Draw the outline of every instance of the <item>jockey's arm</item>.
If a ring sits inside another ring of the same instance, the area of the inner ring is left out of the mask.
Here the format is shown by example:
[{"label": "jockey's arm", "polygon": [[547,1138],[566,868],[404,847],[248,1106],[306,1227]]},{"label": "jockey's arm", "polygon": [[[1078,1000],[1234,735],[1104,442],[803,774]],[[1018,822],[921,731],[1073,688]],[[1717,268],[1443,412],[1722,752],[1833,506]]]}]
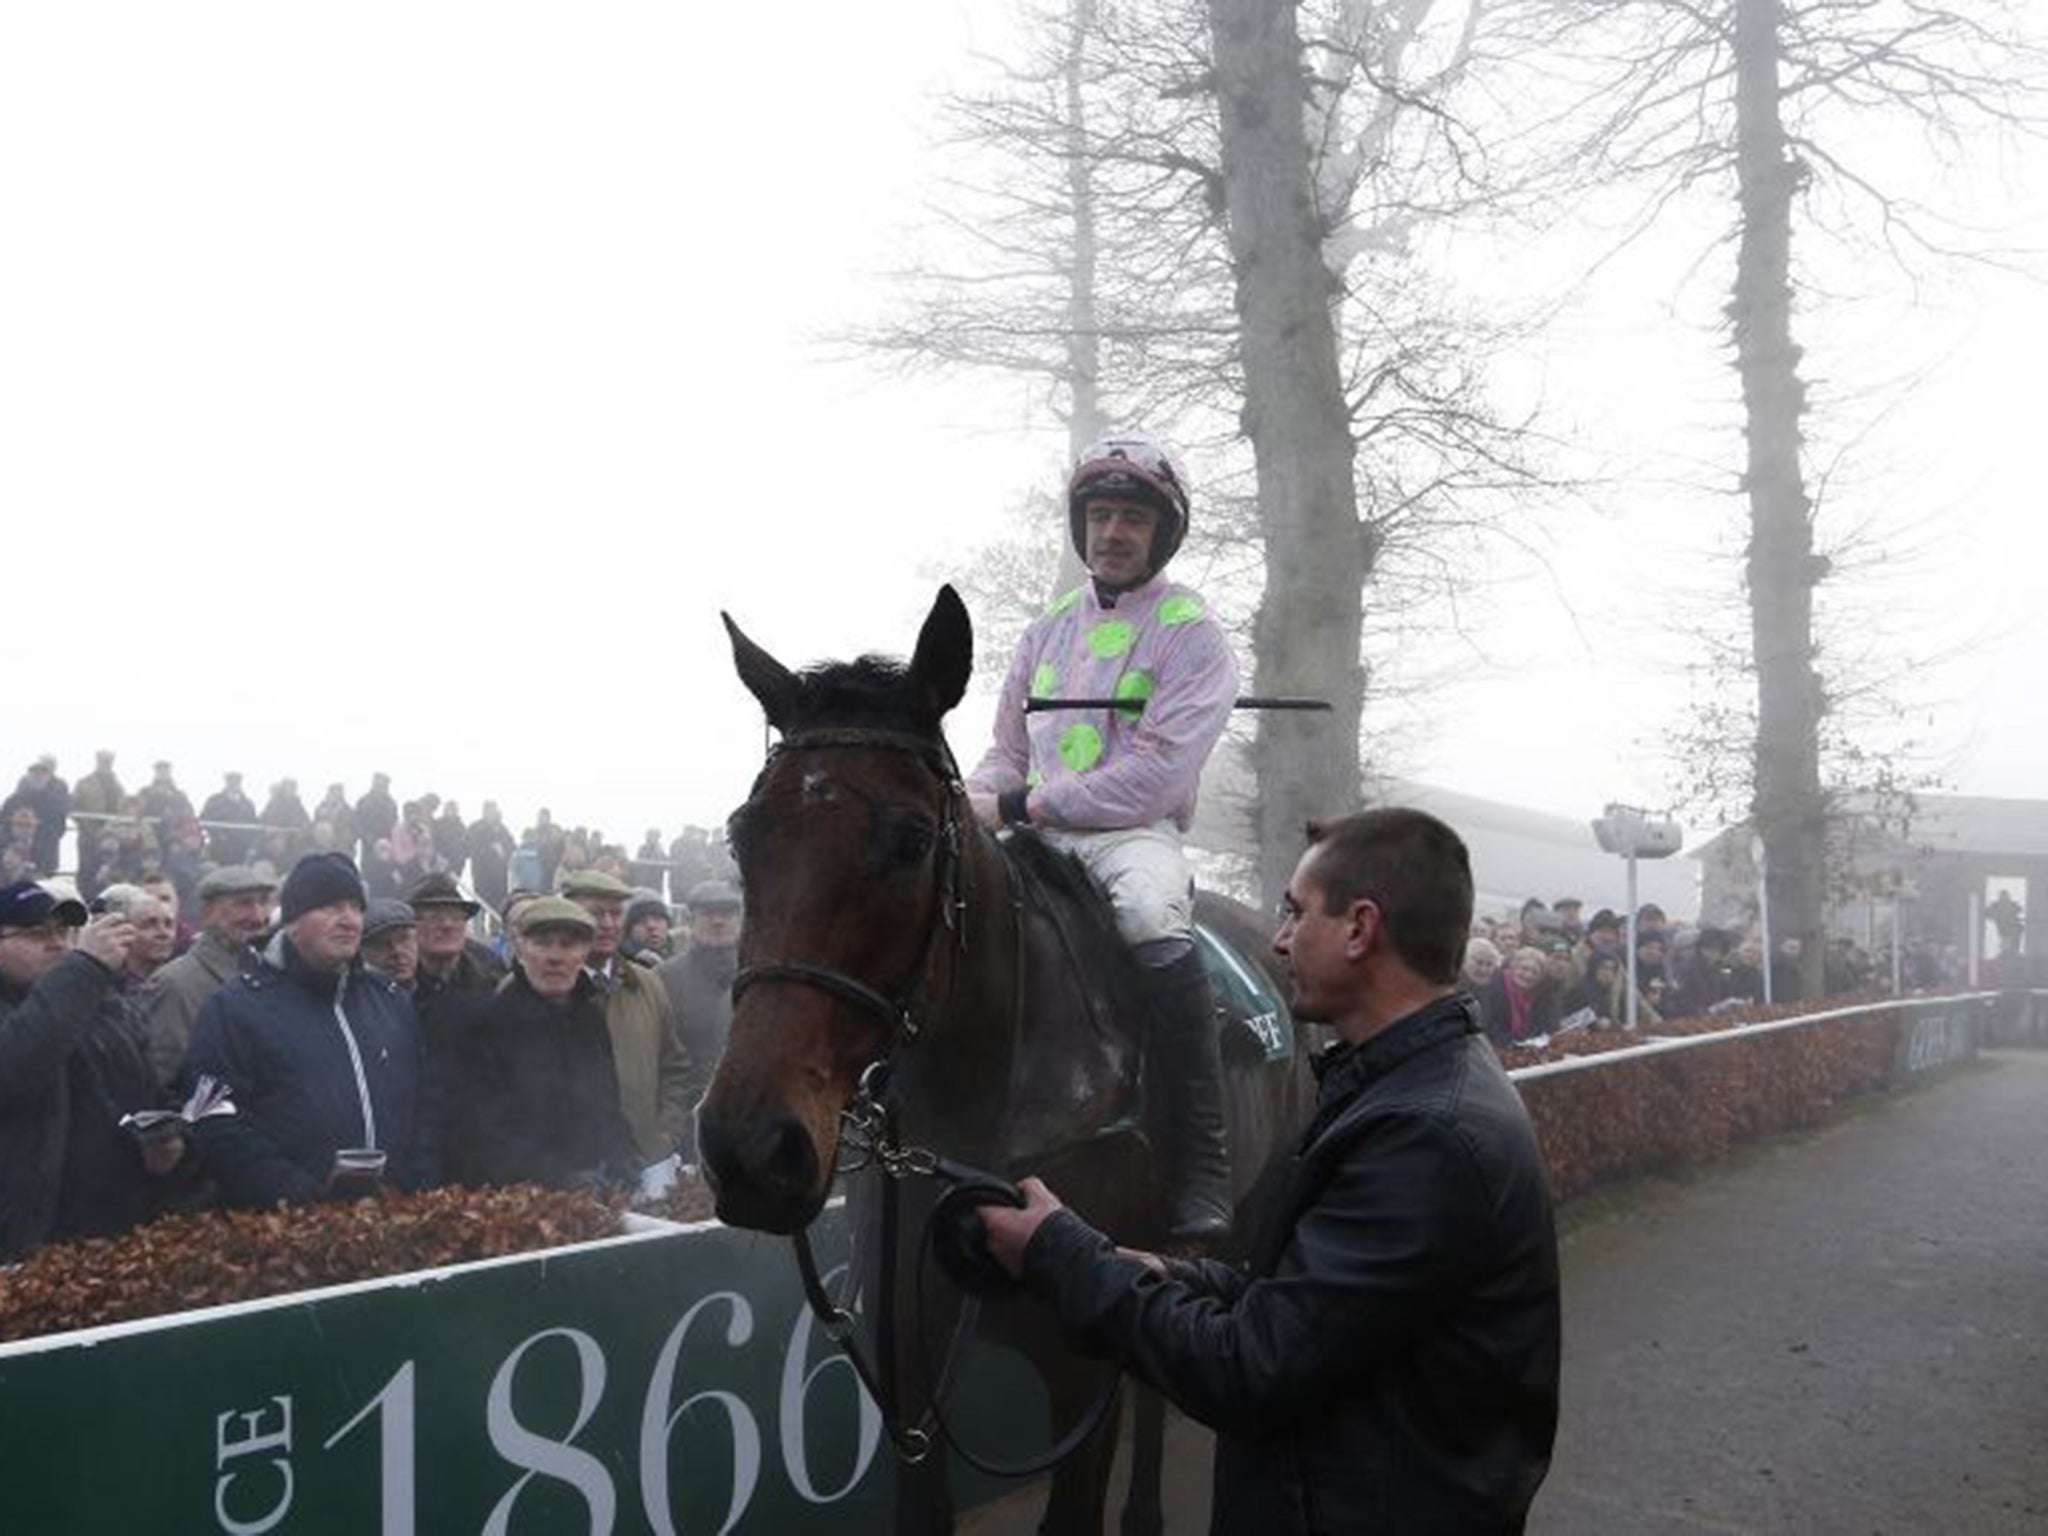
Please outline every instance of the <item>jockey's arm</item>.
[{"label": "jockey's arm", "polygon": [[988,798],[1024,788],[1029,767],[1029,739],[1023,706],[1027,696],[1032,662],[1028,648],[1020,647],[1007,672],[997,707],[991,745],[967,779],[967,787],[971,795]]}]

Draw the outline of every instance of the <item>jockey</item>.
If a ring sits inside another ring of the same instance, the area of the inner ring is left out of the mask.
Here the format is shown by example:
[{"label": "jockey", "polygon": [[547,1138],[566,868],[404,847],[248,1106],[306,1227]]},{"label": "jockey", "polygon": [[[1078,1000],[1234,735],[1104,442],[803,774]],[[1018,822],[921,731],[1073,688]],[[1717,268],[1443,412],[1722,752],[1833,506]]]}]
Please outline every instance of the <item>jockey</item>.
[{"label": "jockey", "polygon": [[[1188,530],[1187,480],[1165,450],[1140,434],[1107,437],[1083,452],[1067,484],[1071,539],[1091,579],[1061,597],[1025,633],[1005,680],[991,746],[967,784],[976,813],[988,825],[1029,826],[1054,846],[1076,855],[1108,893],[1120,931],[1148,972],[1151,1016],[1143,1037],[1143,1077],[1164,1126],[1170,1236],[1184,1242],[1212,1241],[1228,1232],[1232,1203],[1215,1012],[1202,962],[1194,947],[1192,883],[1180,840],[1194,815],[1200,771],[1224,730],[1238,688],[1238,673],[1226,636],[1199,596],[1162,575]],[[1129,706],[1023,711],[1027,697],[1130,700]]]}]

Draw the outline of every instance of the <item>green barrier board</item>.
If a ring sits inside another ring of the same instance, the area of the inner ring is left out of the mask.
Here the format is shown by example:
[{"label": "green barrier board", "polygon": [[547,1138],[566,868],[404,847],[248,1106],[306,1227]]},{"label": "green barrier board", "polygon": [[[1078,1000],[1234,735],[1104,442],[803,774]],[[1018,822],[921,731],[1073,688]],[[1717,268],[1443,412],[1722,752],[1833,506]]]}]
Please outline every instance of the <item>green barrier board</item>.
[{"label": "green barrier board", "polygon": [[[805,1309],[787,1243],[711,1225],[646,1231],[592,1244],[0,1347],[0,1531],[12,1536],[159,1530],[181,1536],[408,1536],[609,1533],[702,1536],[724,1533],[887,1530],[894,1466],[875,1407]],[[1044,1393],[1017,1357],[982,1349],[968,1360],[954,1417],[975,1448],[1015,1456],[1044,1445]],[[953,1485],[963,1507],[1000,1490],[955,1469]],[[821,1262],[845,1247],[835,1208],[820,1225]]]}]

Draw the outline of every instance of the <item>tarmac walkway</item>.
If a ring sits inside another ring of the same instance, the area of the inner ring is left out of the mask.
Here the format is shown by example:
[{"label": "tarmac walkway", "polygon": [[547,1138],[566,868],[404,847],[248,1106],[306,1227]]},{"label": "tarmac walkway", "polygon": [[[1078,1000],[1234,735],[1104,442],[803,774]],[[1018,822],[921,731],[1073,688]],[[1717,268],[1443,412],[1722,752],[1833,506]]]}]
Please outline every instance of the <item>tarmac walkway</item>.
[{"label": "tarmac walkway", "polygon": [[[1531,1532],[1592,1536],[1709,1532],[2041,1532],[2048,1529],[2048,1052],[1990,1052],[1940,1082],[1857,1104],[1825,1128],[1752,1146],[1682,1179],[1647,1178],[1573,1202],[1560,1213],[1565,1311],[1564,1413],[1552,1470],[1532,1513]],[[1207,1432],[1175,1416],[1169,1428],[1169,1531],[1206,1532],[1210,1450]],[[962,1521],[970,1536],[1010,1536],[1035,1530],[1043,1492],[1029,1488]]]}]

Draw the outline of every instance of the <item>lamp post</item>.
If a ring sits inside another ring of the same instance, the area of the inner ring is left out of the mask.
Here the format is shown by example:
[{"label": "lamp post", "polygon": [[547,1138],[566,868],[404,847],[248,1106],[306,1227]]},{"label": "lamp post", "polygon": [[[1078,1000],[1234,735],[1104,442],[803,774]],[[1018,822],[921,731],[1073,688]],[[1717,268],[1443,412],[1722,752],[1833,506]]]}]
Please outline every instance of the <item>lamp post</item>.
[{"label": "lamp post", "polygon": [[1609,802],[1603,816],[1591,822],[1596,841],[1603,850],[1623,856],[1627,861],[1626,966],[1626,1028],[1636,1030],[1639,1018],[1637,941],[1638,937],[1638,858],[1666,858],[1680,850],[1682,830],[1670,817],[1656,817],[1640,808]]}]

